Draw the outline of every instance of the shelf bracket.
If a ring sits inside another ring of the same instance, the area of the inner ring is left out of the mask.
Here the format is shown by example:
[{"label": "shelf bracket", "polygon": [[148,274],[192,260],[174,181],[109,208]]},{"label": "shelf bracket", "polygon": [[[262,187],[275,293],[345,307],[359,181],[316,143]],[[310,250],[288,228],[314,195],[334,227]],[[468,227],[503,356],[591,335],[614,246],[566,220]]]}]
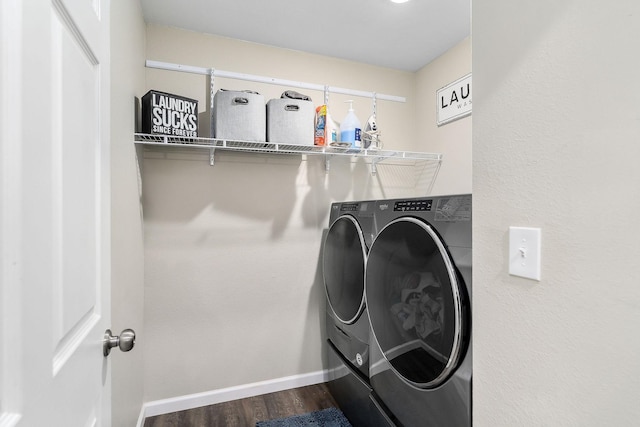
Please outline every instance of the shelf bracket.
[{"label": "shelf bracket", "polygon": [[372,107],[373,111],[372,114],[374,118],[376,117],[377,113],[377,96],[376,92],[373,92],[372,101]]},{"label": "shelf bracket", "polygon": [[211,67],[210,72],[210,103],[209,108],[210,106],[210,111],[213,111],[214,104],[215,86],[215,69]]},{"label": "shelf bracket", "polygon": [[380,158],[376,158],[372,160],[371,167],[371,175],[375,177],[377,174],[377,163],[381,161],[381,159]]},{"label": "shelf bracket", "polygon": [[210,166],[214,166],[215,164],[215,148],[211,148],[210,150],[209,159]]}]

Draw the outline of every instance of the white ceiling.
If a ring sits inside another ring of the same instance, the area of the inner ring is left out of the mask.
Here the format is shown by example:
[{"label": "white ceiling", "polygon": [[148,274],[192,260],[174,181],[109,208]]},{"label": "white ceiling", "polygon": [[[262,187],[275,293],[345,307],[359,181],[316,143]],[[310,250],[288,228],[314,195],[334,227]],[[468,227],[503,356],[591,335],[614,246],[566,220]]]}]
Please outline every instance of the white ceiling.
[{"label": "white ceiling", "polygon": [[396,4],[387,0],[140,0],[146,22],[171,26],[284,48],[324,55],[407,71],[416,71],[455,45],[470,34],[470,0],[412,0],[403,4]]}]

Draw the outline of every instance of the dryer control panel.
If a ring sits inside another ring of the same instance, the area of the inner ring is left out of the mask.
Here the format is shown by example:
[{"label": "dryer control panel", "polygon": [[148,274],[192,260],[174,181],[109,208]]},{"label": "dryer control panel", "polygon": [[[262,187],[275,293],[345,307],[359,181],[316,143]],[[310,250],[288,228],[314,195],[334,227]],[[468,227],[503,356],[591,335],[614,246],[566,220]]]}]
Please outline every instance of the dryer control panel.
[{"label": "dryer control panel", "polygon": [[343,203],[340,204],[340,212],[353,212],[366,213],[369,209],[369,205],[373,203],[366,201],[361,202]]},{"label": "dryer control panel", "polygon": [[340,205],[340,211],[343,212],[357,212],[359,209],[359,203],[344,203]]}]

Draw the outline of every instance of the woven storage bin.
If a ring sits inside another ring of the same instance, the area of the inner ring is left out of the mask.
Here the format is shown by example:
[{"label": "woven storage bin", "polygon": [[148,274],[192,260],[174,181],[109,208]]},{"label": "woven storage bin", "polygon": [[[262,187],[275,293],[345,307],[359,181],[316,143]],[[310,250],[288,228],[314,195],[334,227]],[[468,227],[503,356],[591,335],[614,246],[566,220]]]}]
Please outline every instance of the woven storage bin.
[{"label": "woven storage bin", "polygon": [[212,137],[219,139],[235,140],[246,141],[266,141],[266,117],[264,97],[261,94],[238,91],[227,91],[219,90],[214,97],[214,104],[212,112]]},{"label": "woven storage bin", "polygon": [[272,99],[267,103],[267,141],[277,143],[296,145],[314,145],[314,130],[315,110],[312,101],[284,98]]}]

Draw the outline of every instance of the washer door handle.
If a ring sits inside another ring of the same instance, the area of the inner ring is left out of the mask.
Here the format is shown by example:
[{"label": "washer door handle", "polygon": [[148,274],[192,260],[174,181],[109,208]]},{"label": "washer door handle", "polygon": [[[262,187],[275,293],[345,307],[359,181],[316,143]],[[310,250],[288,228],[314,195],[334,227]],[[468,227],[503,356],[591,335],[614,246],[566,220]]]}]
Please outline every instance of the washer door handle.
[{"label": "washer door handle", "polygon": [[134,330],[130,329],[125,329],[121,332],[120,336],[111,336],[112,332],[108,328],[105,332],[103,342],[103,354],[106,358],[110,353],[112,347],[119,347],[121,351],[126,352],[130,351],[134,347],[136,335]]}]

